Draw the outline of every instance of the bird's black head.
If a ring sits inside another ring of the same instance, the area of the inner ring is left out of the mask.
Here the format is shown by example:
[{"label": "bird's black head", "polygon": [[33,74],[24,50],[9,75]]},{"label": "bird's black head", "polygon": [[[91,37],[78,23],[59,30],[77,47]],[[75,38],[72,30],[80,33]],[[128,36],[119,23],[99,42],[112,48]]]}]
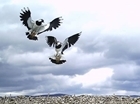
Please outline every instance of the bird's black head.
[{"label": "bird's black head", "polygon": [[43,23],[45,21],[42,19],[39,20]]},{"label": "bird's black head", "polygon": [[61,48],[62,45],[61,42],[58,41],[56,44],[55,48],[57,49]]},{"label": "bird's black head", "polygon": [[36,21],[36,25],[41,26],[39,25],[43,25],[41,24],[45,21],[42,19],[40,19]]}]

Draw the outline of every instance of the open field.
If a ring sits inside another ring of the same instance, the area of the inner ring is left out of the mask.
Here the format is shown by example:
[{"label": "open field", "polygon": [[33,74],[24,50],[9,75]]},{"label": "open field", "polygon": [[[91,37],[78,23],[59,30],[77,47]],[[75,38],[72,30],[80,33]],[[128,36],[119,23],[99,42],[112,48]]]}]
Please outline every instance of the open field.
[{"label": "open field", "polygon": [[140,104],[140,97],[135,97],[123,96],[125,97],[121,96],[110,95],[106,96],[98,96],[84,95],[76,96],[68,95],[64,95],[66,96],[62,96],[50,97],[52,96],[40,97],[42,96],[35,97],[31,96],[33,97],[20,96],[12,97],[1,97],[0,100],[0,104]]}]

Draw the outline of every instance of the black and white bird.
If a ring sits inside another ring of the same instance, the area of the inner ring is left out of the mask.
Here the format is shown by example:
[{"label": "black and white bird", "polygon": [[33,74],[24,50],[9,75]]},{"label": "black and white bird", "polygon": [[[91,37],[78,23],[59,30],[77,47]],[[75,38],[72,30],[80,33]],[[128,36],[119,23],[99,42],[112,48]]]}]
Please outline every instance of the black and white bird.
[{"label": "black and white bird", "polygon": [[21,10],[23,12],[21,13],[20,14],[20,20],[22,21],[23,25],[27,27],[28,31],[27,33],[26,31],[27,38],[29,38],[31,40],[37,40],[39,39],[35,36],[38,35],[46,31],[52,31],[53,29],[54,27],[54,29],[58,28],[61,24],[62,17],[60,17],[56,18],[47,24],[42,24],[45,22],[43,21],[45,20],[41,19],[34,21],[33,19],[32,21],[31,12],[28,7],[26,10],[25,8]]},{"label": "black and white bird", "polygon": [[56,55],[56,56],[60,56],[61,58],[61,56],[66,49],[67,49],[76,43],[79,38],[79,36],[80,36],[82,32],[78,33],[77,33],[65,39],[63,43],[62,44],[59,40],[58,42],[57,39],[53,36],[48,36],[44,37],[46,38],[46,42],[51,48],[51,46],[55,47]]},{"label": "black and white bird", "polygon": [[47,44],[51,47],[52,46],[55,48],[56,54],[49,58],[50,61],[55,64],[62,64],[66,62],[65,58],[64,60],[62,55],[64,51],[76,43],[79,38],[79,36],[80,36],[82,32],[79,33],[75,34],[65,39],[65,40],[62,44],[59,40],[58,42],[57,39],[53,36],[46,36],[46,40]]}]

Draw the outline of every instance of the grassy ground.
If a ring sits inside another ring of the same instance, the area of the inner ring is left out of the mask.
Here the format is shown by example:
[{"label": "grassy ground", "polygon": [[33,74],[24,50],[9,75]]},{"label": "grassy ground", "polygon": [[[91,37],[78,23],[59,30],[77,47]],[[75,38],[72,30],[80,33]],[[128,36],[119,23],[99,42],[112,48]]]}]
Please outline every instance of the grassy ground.
[{"label": "grassy ground", "polygon": [[44,97],[37,96],[39,97],[28,97],[24,96],[8,97],[1,97],[0,100],[0,104],[140,104],[140,97],[131,97],[127,96],[127,97],[111,95],[109,96],[96,96],[84,95],[76,96],[67,95],[63,96],[52,97],[48,96]]}]

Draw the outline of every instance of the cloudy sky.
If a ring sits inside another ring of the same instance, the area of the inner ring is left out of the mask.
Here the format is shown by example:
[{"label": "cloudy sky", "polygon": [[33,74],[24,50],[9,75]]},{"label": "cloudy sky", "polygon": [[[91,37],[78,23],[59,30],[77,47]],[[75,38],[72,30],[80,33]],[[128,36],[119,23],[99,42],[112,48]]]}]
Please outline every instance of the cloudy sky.
[{"label": "cloudy sky", "polygon": [[[96,95],[119,94],[140,94],[140,50],[139,46],[140,42],[140,1],[138,0],[77,0],[72,0],[68,1],[64,0],[6,0],[0,0],[0,61],[0,96],[12,94],[13,95],[33,95],[53,93],[78,94],[92,94]],[[23,7],[29,7],[32,13],[32,17],[34,20],[43,18],[47,24],[49,22],[57,17],[62,16],[63,22],[59,28],[50,32],[46,32],[39,35],[39,40],[37,41],[27,40],[25,33],[28,29],[24,26],[23,26],[20,20],[19,15]],[[54,54],[54,49],[48,46],[45,41],[45,36],[52,35],[56,37],[61,41],[62,41],[69,36],[82,31],[82,33],[77,43],[72,47],[66,50],[64,54],[64,58],[68,61],[65,64],[59,65],[52,64],[49,60],[48,57]]]}]

